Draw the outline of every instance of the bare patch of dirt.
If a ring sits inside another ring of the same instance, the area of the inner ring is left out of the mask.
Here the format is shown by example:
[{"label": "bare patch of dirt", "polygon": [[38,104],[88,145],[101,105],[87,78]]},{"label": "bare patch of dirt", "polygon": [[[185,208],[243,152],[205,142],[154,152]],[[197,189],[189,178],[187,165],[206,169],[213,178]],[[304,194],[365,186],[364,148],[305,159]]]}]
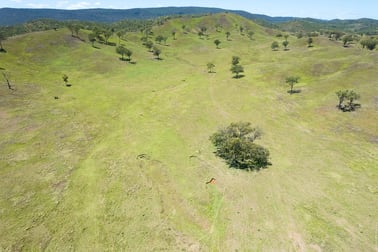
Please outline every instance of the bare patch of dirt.
[{"label": "bare patch of dirt", "polygon": [[292,240],[293,244],[294,248],[295,246],[295,251],[307,251],[306,249],[306,245],[302,237],[299,233],[294,232],[290,232],[289,234],[289,238]]}]

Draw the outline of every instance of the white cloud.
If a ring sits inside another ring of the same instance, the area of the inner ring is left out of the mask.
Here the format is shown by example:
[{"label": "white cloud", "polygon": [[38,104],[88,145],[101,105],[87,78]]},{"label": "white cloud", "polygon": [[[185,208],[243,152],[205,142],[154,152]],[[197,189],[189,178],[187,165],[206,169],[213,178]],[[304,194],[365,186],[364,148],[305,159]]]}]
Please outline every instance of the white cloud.
[{"label": "white cloud", "polygon": [[49,8],[49,6],[45,4],[35,3],[28,3],[27,6],[31,8]]},{"label": "white cloud", "polygon": [[21,0],[11,0],[12,2],[21,3],[23,1]]},{"label": "white cloud", "polygon": [[83,9],[94,8],[99,6],[102,4],[99,2],[92,3],[83,1],[81,2],[70,4],[65,8],[70,9]]},{"label": "white cloud", "polygon": [[59,9],[60,8],[65,8],[65,5],[66,7],[69,3],[69,1],[59,1],[56,3],[56,7]]}]

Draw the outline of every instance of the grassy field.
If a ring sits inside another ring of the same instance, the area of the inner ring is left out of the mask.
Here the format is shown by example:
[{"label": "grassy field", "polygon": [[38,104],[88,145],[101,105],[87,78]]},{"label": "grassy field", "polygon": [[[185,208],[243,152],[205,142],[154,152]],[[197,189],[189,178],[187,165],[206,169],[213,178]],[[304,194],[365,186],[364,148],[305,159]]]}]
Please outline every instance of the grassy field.
[{"label": "grassy field", "polygon": [[[114,47],[97,44],[97,50],[87,42],[72,38],[68,30],[38,32],[10,38],[3,44],[8,52],[0,55],[0,67],[8,71],[16,91],[8,90],[5,84],[0,87],[0,251],[299,251],[378,251],[378,52],[361,49],[357,43],[345,49],[340,42],[331,41],[324,37],[316,37],[312,48],[307,47],[305,38],[289,37],[289,50],[272,51],[270,45],[275,40],[282,42],[283,38],[275,37],[276,31],[266,29],[240,17],[228,13],[197,18],[173,19],[153,30],[155,35],[162,34],[170,37],[166,45],[160,45],[162,60],[158,60],[140,43],[141,33],[129,33],[122,43],[133,51],[132,64],[119,60]],[[259,143],[270,150],[272,166],[258,172],[247,172],[228,168],[215,154],[208,137],[219,128],[238,121],[247,121],[261,128],[264,134]],[[352,89],[361,94],[361,108],[354,112],[344,113],[336,110],[337,100],[335,92],[341,89]],[[240,56],[245,72],[243,78],[234,79],[230,69],[232,55]],[[301,93],[290,95],[284,79],[290,75],[299,75]],[[255,31],[252,40],[238,32],[238,24]],[[200,39],[197,34],[199,25],[208,27],[209,38]],[[206,63],[215,63],[215,73],[207,73]],[[71,87],[65,87],[62,74],[68,74]],[[204,184],[211,176],[217,179],[216,184]],[[216,23],[224,25],[222,32],[215,32]],[[222,41],[218,50],[213,42],[216,38]],[[88,31],[81,30],[79,35],[86,39]],[[177,29],[176,40],[171,37],[172,29]],[[230,40],[226,40],[226,30],[231,32]],[[180,29],[184,22],[187,28],[185,33]]]}]

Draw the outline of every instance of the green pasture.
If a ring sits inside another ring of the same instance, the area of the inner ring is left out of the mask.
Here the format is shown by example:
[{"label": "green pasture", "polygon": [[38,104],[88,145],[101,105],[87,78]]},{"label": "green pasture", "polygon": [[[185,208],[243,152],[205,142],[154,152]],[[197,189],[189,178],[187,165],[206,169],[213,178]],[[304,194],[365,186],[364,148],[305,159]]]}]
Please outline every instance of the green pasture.
[{"label": "green pasture", "polygon": [[[155,35],[161,34],[169,37],[166,45],[159,45],[162,60],[158,60],[141,44],[141,33],[127,33],[121,44],[133,51],[132,64],[119,60],[114,47],[96,43],[97,49],[89,43],[72,37],[68,29],[32,33],[10,38],[3,43],[7,53],[0,53],[0,67],[8,73],[15,90],[9,90],[1,79],[0,95],[0,251],[378,251],[378,51],[363,50],[357,42],[346,49],[340,43],[321,36],[314,38],[314,47],[308,49],[306,38],[298,39],[290,34],[288,50],[284,52],[281,38],[274,36],[280,32],[258,26],[251,21],[229,14],[218,14],[199,18],[177,18],[153,29]],[[220,128],[237,121],[246,121],[261,128],[264,134],[258,143],[269,149],[272,165],[258,172],[249,172],[228,168],[222,160],[216,157],[209,136]],[[338,102],[335,92],[341,89],[353,89],[361,95],[361,108],[354,112],[341,112],[336,107]],[[245,71],[240,79],[231,78],[231,57],[239,56]],[[290,95],[284,78],[296,74],[301,80],[294,87],[302,92]],[[201,40],[197,34],[200,26],[206,26],[208,37]],[[215,63],[214,73],[207,73],[207,62]],[[64,85],[62,74],[68,74],[71,88]],[[280,42],[279,51],[271,51],[272,41]],[[80,37],[86,41],[89,30],[80,30]],[[224,26],[219,33],[214,28],[218,22]],[[216,184],[204,184],[212,177],[216,178]],[[243,35],[238,31],[241,25],[248,28]],[[221,40],[220,49],[216,49],[214,39]],[[247,35],[247,30],[255,31],[252,40]],[[231,32],[230,40],[226,39],[225,31]],[[118,38],[114,35],[110,40],[117,44]],[[176,29],[176,41],[170,34]]]}]

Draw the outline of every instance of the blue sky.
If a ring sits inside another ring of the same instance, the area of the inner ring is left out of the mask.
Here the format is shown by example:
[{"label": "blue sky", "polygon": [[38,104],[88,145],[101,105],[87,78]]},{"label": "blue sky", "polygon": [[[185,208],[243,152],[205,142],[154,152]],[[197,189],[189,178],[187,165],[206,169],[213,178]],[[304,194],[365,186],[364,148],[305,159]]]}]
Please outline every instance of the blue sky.
[{"label": "blue sky", "polygon": [[378,19],[378,0],[315,0],[311,1],[303,0],[233,0],[229,1],[221,0],[193,0],[189,1],[185,0],[181,1],[169,0],[160,1],[146,0],[141,0],[137,1],[133,0],[91,0],[93,1],[85,0],[81,1],[69,0],[58,0],[54,1],[42,0],[1,0],[0,7],[27,8],[46,8],[69,9],[102,8],[127,9],[132,8],[158,7],[175,6],[190,6],[217,7],[226,9],[243,10],[253,13],[260,14],[264,14],[272,16],[284,16],[307,17],[326,19],[354,19],[364,17]]}]

